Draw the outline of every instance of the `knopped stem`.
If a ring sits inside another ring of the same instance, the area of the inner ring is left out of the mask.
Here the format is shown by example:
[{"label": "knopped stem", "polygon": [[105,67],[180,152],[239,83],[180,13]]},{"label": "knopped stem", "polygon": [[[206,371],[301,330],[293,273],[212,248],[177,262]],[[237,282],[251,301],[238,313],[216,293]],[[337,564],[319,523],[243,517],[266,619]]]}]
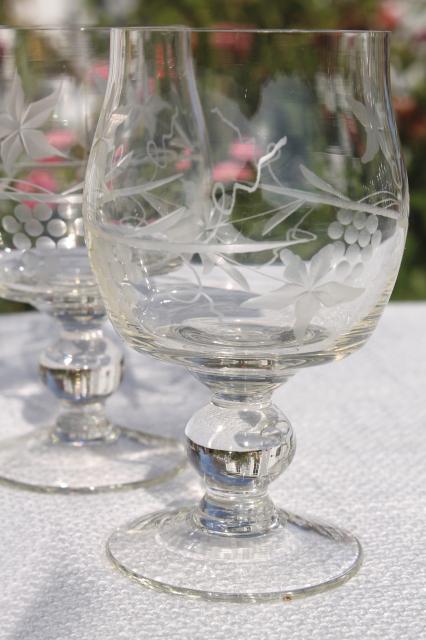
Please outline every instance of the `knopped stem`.
[{"label": "knopped stem", "polygon": [[290,464],[295,452],[295,440],[291,425],[282,412],[270,402],[270,397],[252,399],[242,396],[237,400],[235,396],[228,398],[222,394],[215,394],[210,403],[195,414],[188,423],[186,433],[190,461],[207,484],[207,490],[194,514],[197,524],[211,533],[236,536],[252,536],[266,533],[278,525],[277,511],[268,494],[268,485]]},{"label": "knopped stem", "polygon": [[104,336],[102,328],[104,316],[80,317],[67,315],[58,317],[60,331],[58,339],[43,352],[40,359],[40,373],[43,381],[61,402],[61,409],[52,433],[53,441],[66,442],[79,446],[113,440],[116,436],[114,428],[105,413],[104,404],[106,400],[118,387],[122,379],[123,365],[123,356],[121,350],[109,339]]}]

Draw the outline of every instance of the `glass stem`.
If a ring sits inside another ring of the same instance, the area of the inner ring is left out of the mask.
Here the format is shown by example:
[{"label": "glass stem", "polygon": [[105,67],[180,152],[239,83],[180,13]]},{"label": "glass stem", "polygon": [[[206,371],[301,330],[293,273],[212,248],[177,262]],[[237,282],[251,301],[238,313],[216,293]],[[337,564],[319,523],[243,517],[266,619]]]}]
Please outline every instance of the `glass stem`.
[{"label": "glass stem", "polygon": [[234,397],[228,399],[222,394],[215,394],[210,403],[195,414],[188,423],[186,430],[189,458],[206,483],[207,490],[194,514],[197,525],[215,534],[242,536],[263,534],[273,529],[278,523],[277,511],[268,493],[268,486],[290,463],[295,453],[295,440],[290,423],[280,410],[270,402],[270,397],[258,398],[239,396],[238,402]]},{"label": "glass stem", "polygon": [[59,338],[41,354],[39,365],[42,380],[61,402],[61,409],[52,433],[53,440],[79,445],[115,439],[116,433],[105,412],[104,404],[106,400],[118,387],[122,379],[123,367],[123,354],[117,346],[103,334],[102,325],[105,316],[76,317],[68,315],[57,317],[60,328]]}]

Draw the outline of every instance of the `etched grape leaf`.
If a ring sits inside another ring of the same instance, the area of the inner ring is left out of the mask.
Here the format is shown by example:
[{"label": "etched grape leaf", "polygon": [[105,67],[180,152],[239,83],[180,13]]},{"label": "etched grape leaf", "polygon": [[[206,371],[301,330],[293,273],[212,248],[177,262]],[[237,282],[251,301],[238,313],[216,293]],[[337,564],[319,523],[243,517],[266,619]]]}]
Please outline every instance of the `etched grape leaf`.
[{"label": "etched grape leaf", "polygon": [[24,97],[21,80],[17,73],[12,83],[11,89],[5,101],[7,111],[0,115],[0,139],[4,138],[0,146],[0,153],[6,173],[13,174],[16,161],[24,153],[32,160],[54,156],[67,157],[60,150],[50,144],[45,134],[38,129],[49,119],[58,100],[60,89],[56,89],[49,96],[29,104],[25,109]]},{"label": "etched grape leaf", "polygon": [[331,194],[335,196],[344,200],[349,200],[346,196],[340,192],[331,185],[318,176],[309,169],[302,164],[301,163],[300,169],[306,181],[316,188],[320,190]]}]

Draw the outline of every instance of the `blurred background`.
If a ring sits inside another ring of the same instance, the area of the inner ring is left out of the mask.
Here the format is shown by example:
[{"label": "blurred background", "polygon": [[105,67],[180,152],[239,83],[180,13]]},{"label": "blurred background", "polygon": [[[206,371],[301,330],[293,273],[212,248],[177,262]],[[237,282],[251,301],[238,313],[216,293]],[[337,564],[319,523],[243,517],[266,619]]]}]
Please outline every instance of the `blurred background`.
[{"label": "blurred background", "polygon": [[[426,0],[21,0],[2,0],[0,4],[0,21],[2,25],[15,26],[49,25],[66,26],[84,24],[108,26],[177,24],[198,27],[306,28],[319,29],[384,29],[393,31],[392,54],[392,86],[395,110],[409,176],[411,208],[410,229],[404,258],[392,300],[426,300]],[[17,311],[26,307],[0,299],[0,312]],[[225,35],[216,38],[217,47],[226,49],[233,45]],[[234,56],[243,55],[244,51],[233,51]],[[250,47],[250,37],[245,45]]]}]

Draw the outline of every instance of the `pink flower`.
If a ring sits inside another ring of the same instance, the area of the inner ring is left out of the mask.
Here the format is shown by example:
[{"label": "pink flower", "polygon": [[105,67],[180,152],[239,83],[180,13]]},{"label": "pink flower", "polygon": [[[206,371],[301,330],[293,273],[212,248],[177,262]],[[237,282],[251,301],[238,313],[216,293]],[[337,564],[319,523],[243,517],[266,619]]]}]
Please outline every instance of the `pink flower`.
[{"label": "pink flower", "polygon": [[411,96],[406,95],[404,96],[395,96],[393,99],[393,104],[395,111],[400,118],[411,119],[415,113],[418,107],[418,104],[415,99]]},{"label": "pink flower", "polygon": [[125,156],[128,152],[128,143],[124,142],[117,147],[114,152],[113,155],[114,160],[116,163],[121,161]]},{"label": "pink flower", "polygon": [[177,171],[184,171],[188,170],[191,166],[192,164],[191,160],[184,158],[177,162],[175,166]]},{"label": "pink flower", "polygon": [[[217,48],[231,52],[243,58],[247,56],[251,50],[254,38],[254,33],[247,31],[240,31],[245,28],[249,29],[254,27],[251,25],[244,25],[232,23],[220,23],[213,26],[220,31],[212,32],[211,37],[212,45]],[[225,31],[230,29],[239,29],[239,31]],[[224,29],[224,31],[219,30]]]},{"label": "pink flower", "polygon": [[217,164],[213,167],[212,176],[214,182],[233,182],[239,180],[249,180],[253,177],[253,173],[250,167],[235,161],[230,160],[228,161],[224,161]]},{"label": "pink flower", "polygon": [[183,152],[184,157],[179,160],[176,164],[175,166],[177,171],[185,171],[189,169],[192,165],[192,160],[190,159],[191,153],[192,153],[190,148],[185,148]]},{"label": "pink flower", "polygon": [[394,0],[383,0],[379,6],[376,15],[376,24],[384,29],[393,30],[400,25],[404,14],[404,11],[399,3]]},{"label": "pink flower", "polygon": [[[55,193],[57,189],[57,185],[56,181],[50,172],[44,169],[34,169],[26,176],[24,180],[17,182],[16,187],[18,191],[29,193],[42,193],[46,191]],[[36,199],[22,201],[26,205],[30,208],[34,208],[40,202]]]},{"label": "pink flower", "polygon": [[103,61],[99,61],[94,63],[89,71],[89,77],[93,79],[99,78],[103,80],[107,80],[109,72],[109,66],[108,62]]},{"label": "pink flower", "polygon": [[72,130],[66,129],[55,129],[45,134],[49,143],[55,147],[61,150],[68,149],[75,143],[77,138],[76,134]]},{"label": "pink flower", "polygon": [[416,32],[415,31],[414,37],[417,42],[425,42],[426,40],[426,28],[421,28],[421,29]]},{"label": "pink flower", "polygon": [[255,162],[258,158],[262,156],[262,151],[259,146],[257,146],[254,140],[244,140],[240,141],[236,141],[231,144],[229,152],[231,157],[238,161],[245,162]]}]

